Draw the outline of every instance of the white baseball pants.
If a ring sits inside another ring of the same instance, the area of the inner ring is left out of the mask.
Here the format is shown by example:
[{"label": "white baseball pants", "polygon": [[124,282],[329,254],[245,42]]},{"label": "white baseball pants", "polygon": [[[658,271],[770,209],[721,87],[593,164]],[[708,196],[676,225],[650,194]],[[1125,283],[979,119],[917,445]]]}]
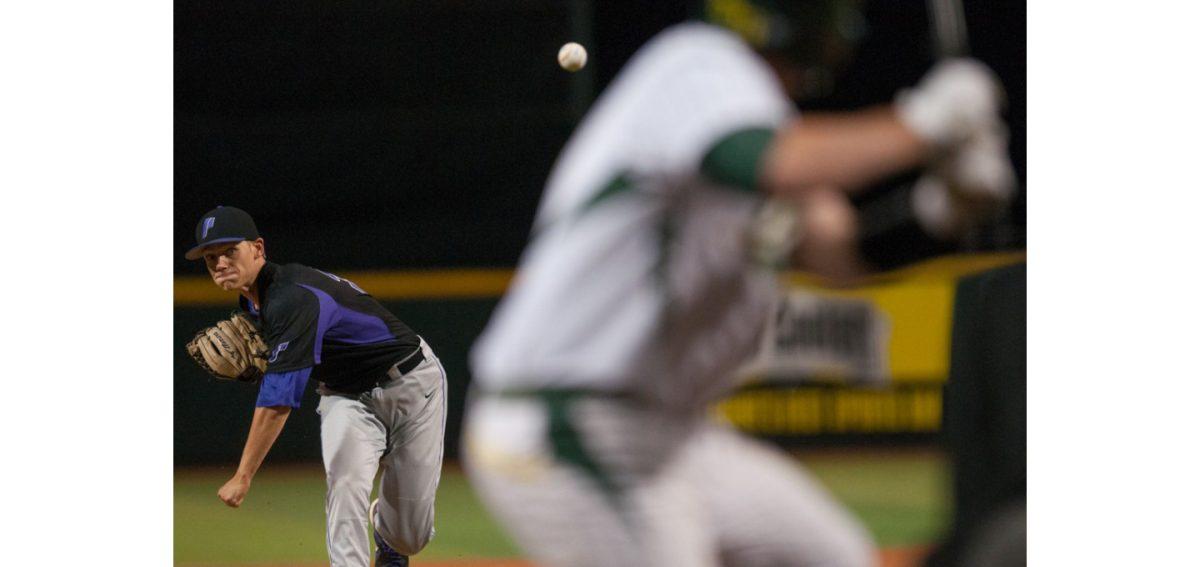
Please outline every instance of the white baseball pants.
[{"label": "white baseball pants", "polygon": [[531,559],[545,567],[638,566],[685,565],[692,567],[743,566],[874,566],[874,547],[867,531],[794,461],[776,450],[698,415],[680,416],[618,400],[587,397],[564,400],[533,397],[481,397],[472,402],[463,431],[467,473],[486,504]]},{"label": "white baseball pants", "polygon": [[401,554],[412,555],[424,548],[434,535],[434,503],[441,472],[446,410],[446,378],[441,364],[427,344],[421,343],[426,359],[410,372],[357,397],[323,395],[317,410],[321,417],[322,452],[327,481],[326,509],[328,554],[332,567],[367,567],[371,564],[370,535],[367,515],[372,487],[377,471],[382,468],[374,527],[389,545]]}]

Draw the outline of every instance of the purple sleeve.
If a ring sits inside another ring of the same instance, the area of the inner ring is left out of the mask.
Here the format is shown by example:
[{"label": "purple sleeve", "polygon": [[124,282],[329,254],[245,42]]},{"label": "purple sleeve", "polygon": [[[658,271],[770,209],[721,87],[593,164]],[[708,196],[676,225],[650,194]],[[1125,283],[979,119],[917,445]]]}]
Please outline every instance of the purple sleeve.
[{"label": "purple sleeve", "polygon": [[295,408],[300,406],[306,384],[312,371],[312,367],[308,367],[290,372],[268,373],[263,377],[255,407],[265,407],[288,406]]}]

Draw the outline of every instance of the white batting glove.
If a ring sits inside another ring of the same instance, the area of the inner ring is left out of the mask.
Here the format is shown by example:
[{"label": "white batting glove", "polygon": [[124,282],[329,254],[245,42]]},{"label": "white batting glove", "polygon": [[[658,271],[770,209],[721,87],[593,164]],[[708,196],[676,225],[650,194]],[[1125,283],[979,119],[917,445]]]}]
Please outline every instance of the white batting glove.
[{"label": "white batting glove", "polygon": [[951,59],[939,63],[924,76],[916,87],[898,92],[895,104],[900,120],[921,139],[937,147],[945,148],[961,142],[972,136],[976,131],[985,128],[997,120],[1002,103],[1003,91],[997,78],[988,67],[974,59]]},{"label": "white batting glove", "polygon": [[927,233],[942,238],[952,238],[961,235],[973,227],[994,217],[1007,206],[1016,190],[1016,175],[1007,152],[1008,135],[1002,124],[994,123],[989,128],[978,130],[962,144],[940,158],[914,185],[913,207],[919,221]]},{"label": "white batting glove", "polygon": [[947,180],[952,188],[965,197],[978,201],[1005,204],[1010,200],[1016,188],[1016,175],[1007,150],[1008,142],[1007,128],[997,122],[990,127],[976,131],[961,145],[937,162],[935,166]]}]

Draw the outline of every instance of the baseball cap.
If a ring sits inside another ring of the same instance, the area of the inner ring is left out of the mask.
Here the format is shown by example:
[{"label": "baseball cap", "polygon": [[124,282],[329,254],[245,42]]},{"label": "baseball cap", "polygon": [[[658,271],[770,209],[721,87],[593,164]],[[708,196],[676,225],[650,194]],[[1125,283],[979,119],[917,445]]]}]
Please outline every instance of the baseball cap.
[{"label": "baseball cap", "polygon": [[219,206],[202,216],[195,229],[196,246],[186,252],[185,257],[190,260],[200,259],[203,255],[203,249],[212,245],[258,239],[259,235],[255,223],[249,214],[242,210],[235,207]]}]

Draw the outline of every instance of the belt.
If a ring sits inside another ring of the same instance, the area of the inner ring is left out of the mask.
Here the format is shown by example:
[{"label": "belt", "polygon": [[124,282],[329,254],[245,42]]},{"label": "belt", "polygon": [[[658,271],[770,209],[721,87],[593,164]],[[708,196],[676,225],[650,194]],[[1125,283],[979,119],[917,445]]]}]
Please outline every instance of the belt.
[{"label": "belt", "polygon": [[389,368],[379,382],[382,383],[392,379],[398,379],[415,369],[419,364],[425,360],[425,356],[422,349],[419,345],[415,351]]},{"label": "belt", "polygon": [[[385,386],[394,380],[398,380],[414,369],[425,360],[423,348],[419,346],[415,351],[391,366],[376,382],[376,386]],[[318,393],[323,396],[332,395],[354,399],[364,395],[369,395],[373,386],[368,386],[362,391],[341,391],[330,388],[322,382],[318,384]]]}]

